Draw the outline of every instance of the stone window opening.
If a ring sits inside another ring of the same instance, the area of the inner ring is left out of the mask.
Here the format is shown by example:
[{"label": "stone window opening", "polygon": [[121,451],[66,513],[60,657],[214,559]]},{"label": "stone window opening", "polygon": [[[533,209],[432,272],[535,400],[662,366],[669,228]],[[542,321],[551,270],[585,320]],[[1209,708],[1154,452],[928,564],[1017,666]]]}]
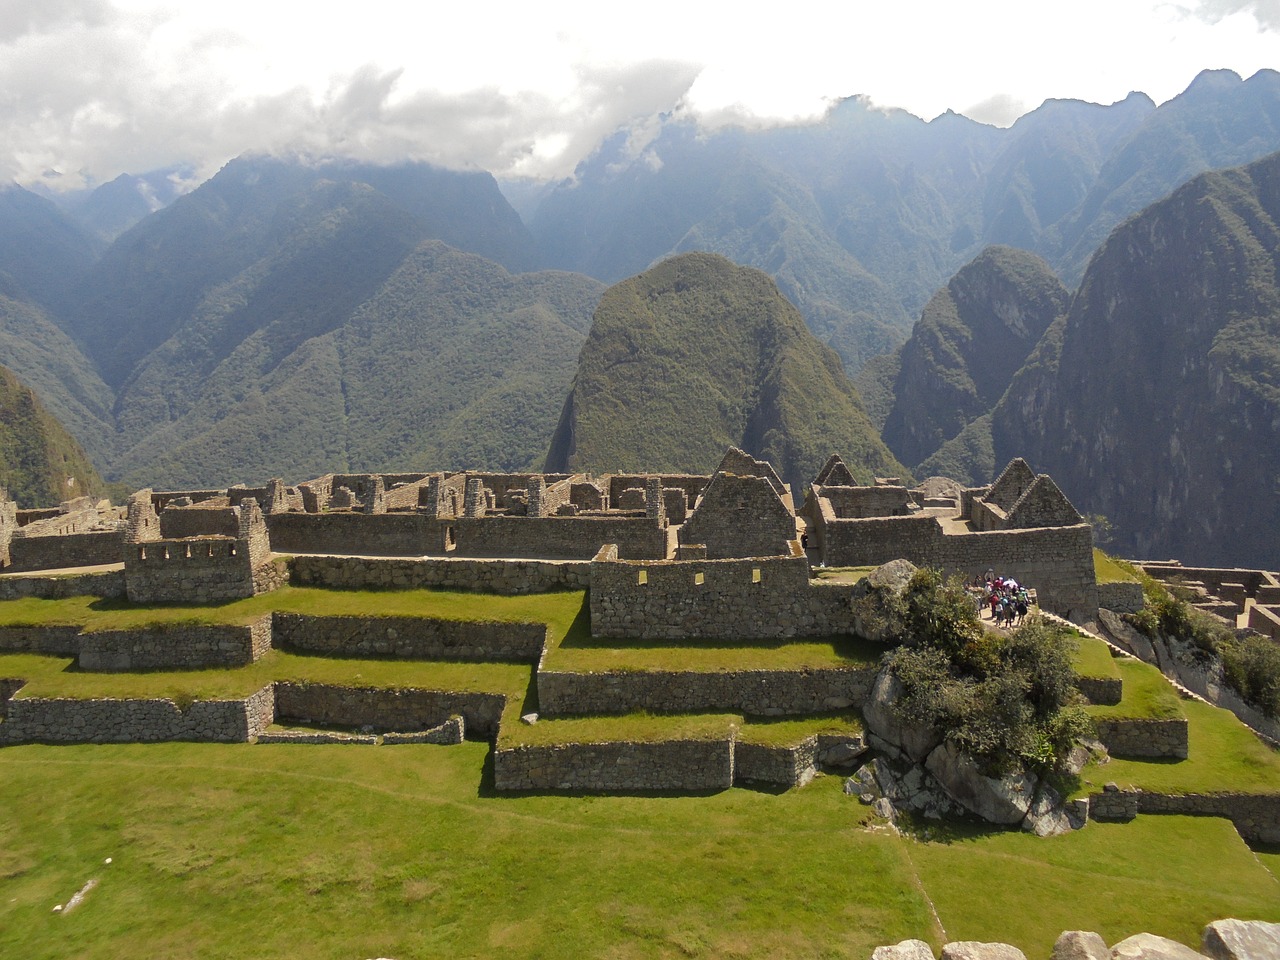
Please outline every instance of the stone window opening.
[{"label": "stone window opening", "polygon": [[229,548],[229,552],[228,556],[233,557],[237,556],[237,552],[235,544],[231,544]]},{"label": "stone window opening", "polygon": [[648,583],[647,570],[642,570],[638,572],[637,585],[645,585]]},{"label": "stone window opening", "polygon": [[754,584],[759,584],[762,580],[762,573],[759,567],[752,568],[751,582]]},{"label": "stone window opening", "polygon": [[703,585],[705,581],[705,576],[703,572],[698,572],[694,574],[694,585]]}]

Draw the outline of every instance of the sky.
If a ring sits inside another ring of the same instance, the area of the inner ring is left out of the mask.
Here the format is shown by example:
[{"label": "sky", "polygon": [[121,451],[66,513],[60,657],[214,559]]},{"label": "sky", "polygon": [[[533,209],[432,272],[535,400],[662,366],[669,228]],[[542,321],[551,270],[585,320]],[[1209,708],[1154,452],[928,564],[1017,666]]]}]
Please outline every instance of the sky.
[{"label": "sky", "polygon": [[1280,0],[955,0],[792,2],[758,7],[660,0],[634,5],[564,2],[477,2],[280,0],[0,0],[0,180],[72,191],[118,176],[189,164],[193,185],[247,150],[347,156],[383,162],[412,159],[518,177],[564,177],[607,136],[621,128],[646,129],[664,115],[691,118],[708,127],[816,121],[839,98],[856,95],[930,119],[950,109],[986,123],[1006,125],[1051,97],[1111,103],[1138,89],[1161,103],[1179,94],[1203,68],[1229,68],[1247,78],[1261,68],[1280,68]]}]

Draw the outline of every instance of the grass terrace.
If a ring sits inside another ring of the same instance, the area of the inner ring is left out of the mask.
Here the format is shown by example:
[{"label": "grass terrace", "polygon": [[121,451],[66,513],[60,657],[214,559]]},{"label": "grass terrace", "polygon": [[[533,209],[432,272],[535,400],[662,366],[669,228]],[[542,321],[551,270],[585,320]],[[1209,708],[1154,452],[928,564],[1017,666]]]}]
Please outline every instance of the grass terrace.
[{"label": "grass terrace", "polygon": [[1100,584],[1115,582],[1141,582],[1141,575],[1132,565],[1112,557],[1095,547],[1093,552],[1096,582]]},{"label": "grass terrace", "polygon": [[[1156,719],[1175,719],[1183,716],[1186,703],[1156,668],[1137,659],[1111,661],[1122,679],[1123,687],[1122,699],[1119,704],[1089,706],[1089,711],[1093,716]],[[1225,711],[1221,711],[1228,716],[1233,716]]]},{"label": "grass terrace", "polygon": [[1120,670],[1106,643],[1089,637],[1079,637],[1077,650],[1073,660],[1073,666],[1079,676],[1094,678],[1113,678],[1121,676]]}]

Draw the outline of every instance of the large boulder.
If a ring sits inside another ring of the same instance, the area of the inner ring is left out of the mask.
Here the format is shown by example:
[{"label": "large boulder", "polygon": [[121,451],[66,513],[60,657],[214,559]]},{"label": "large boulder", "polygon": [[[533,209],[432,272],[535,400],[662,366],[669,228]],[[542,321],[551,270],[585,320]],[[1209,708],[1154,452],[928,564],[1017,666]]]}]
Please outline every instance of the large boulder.
[{"label": "large boulder", "polygon": [[882,565],[860,580],[851,591],[850,602],[853,614],[853,632],[873,642],[890,642],[895,639],[892,626],[884,614],[889,602],[903,592],[917,569],[915,565],[904,559],[897,559]]},{"label": "large boulder", "polygon": [[1102,937],[1094,931],[1064,931],[1058,938],[1054,945],[1050,960],[1110,960],[1110,951]]},{"label": "large boulder", "polygon": [[1022,822],[1022,829],[1042,838],[1070,832],[1074,827],[1060,794],[1046,783],[1035,798]]},{"label": "large boulder", "polygon": [[989,822],[1003,824],[1018,824],[1026,818],[1036,794],[1037,779],[1029,773],[1017,772],[995,778],[984,775],[973,760],[949,743],[944,743],[930,753],[925,766],[952,799],[971,812]]},{"label": "large boulder", "polygon": [[873,951],[872,960],[934,960],[934,956],[931,948],[928,943],[917,939],[908,939],[893,945],[880,946]]},{"label": "large boulder", "polygon": [[1167,938],[1147,933],[1139,933],[1124,940],[1113,946],[1111,953],[1112,960],[1206,960],[1203,956],[1187,946]]},{"label": "large boulder", "polygon": [[1213,960],[1273,960],[1280,957],[1280,924],[1258,921],[1243,921],[1235,919],[1225,919],[1211,923],[1204,929],[1202,937],[1202,953]]},{"label": "large boulder", "polygon": [[1025,954],[1019,949],[1009,944],[973,941],[959,941],[945,944],[942,951],[942,960],[1027,960]]},{"label": "large boulder", "polygon": [[864,718],[869,731],[883,742],[888,744],[914,762],[922,762],[941,741],[941,733],[932,727],[906,723],[897,716],[896,705],[903,695],[905,687],[887,666],[877,676],[870,695],[863,707]]}]

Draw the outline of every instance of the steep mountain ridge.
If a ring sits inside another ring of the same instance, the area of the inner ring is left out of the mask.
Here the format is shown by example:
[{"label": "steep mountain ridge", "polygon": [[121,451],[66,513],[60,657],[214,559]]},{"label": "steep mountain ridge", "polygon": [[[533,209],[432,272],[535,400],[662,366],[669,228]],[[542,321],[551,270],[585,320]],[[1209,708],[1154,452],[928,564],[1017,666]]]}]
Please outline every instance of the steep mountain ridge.
[{"label": "steep mountain ridge", "polygon": [[1066,310],[1069,294],[1047,265],[1032,253],[1008,247],[989,247],[963,268],[927,304],[908,341],[900,349],[892,401],[881,433],[886,443],[905,463],[918,465],[965,428],[972,421],[990,412],[1049,325]]},{"label": "steep mountain ridge", "polygon": [[84,451],[39,401],[34,392],[5,367],[0,367],[0,486],[23,507],[48,507],[76,497],[102,492],[103,484]]},{"label": "steep mountain ridge", "polygon": [[901,468],[877,437],[835,353],[814,339],[796,309],[765,274],[712,254],[693,253],[674,256],[643,273],[610,287],[602,296],[578,362],[577,372],[546,460],[546,470],[710,472],[729,445],[773,462],[787,482],[811,481],[831,452],[839,452],[856,476],[868,483],[874,474],[901,473]]},{"label": "steep mountain ridge", "polygon": [[1111,517],[1121,551],[1136,556],[1176,556],[1192,562],[1280,566],[1275,530],[1280,529],[1280,286],[1280,153],[1246,167],[1202,175],[1115,230],[1095,256],[1064,320],[1049,332],[992,413],[995,461],[1015,450],[1051,473],[1083,509]]}]

